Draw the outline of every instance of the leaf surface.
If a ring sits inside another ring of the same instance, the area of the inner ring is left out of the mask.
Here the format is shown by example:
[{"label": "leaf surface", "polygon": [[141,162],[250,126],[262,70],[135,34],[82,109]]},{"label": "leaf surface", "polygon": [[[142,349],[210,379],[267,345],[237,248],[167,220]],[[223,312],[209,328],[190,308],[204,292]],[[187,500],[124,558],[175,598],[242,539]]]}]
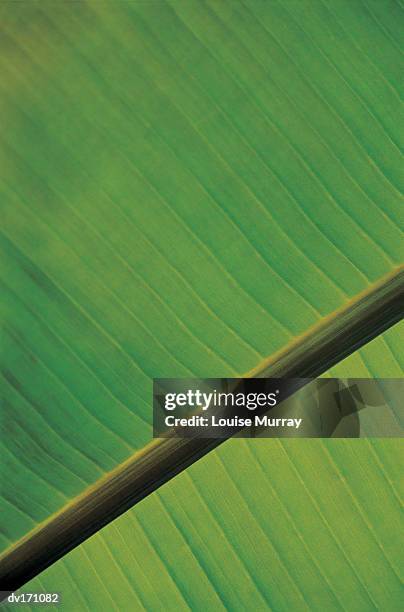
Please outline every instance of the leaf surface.
[{"label": "leaf surface", "polygon": [[[397,128],[402,81],[398,50],[401,9],[396,2],[286,1],[125,3],[121,2],[56,3],[45,2],[4,3],[1,8],[0,102],[5,120],[1,140],[2,265],[1,269],[3,334],[0,352],[3,402],[1,444],[3,529],[0,540],[3,551],[151,440],[151,377],[240,376],[403,261],[400,185],[402,131]],[[249,443],[232,442],[192,468],[201,496],[196,515],[205,516],[204,504],[215,506],[221,484],[237,513],[223,539],[228,550],[223,577],[238,563],[246,601],[277,608],[305,605],[304,572],[321,577],[303,564],[297,587],[288,576],[289,556],[281,559],[273,547],[274,532],[258,522],[252,534],[242,536],[241,517],[263,513],[259,497],[246,508],[246,483],[255,475],[262,490],[272,459],[252,458]],[[229,588],[219,596],[212,567],[220,569],[219,551],[199,542],[198,530],[179,534],[176,526],[184,521],[188,472],[150,500],[150,525],[139,523],[139,540],[128,548],[158,547],[153,558],[165,577],[170,605],[195,605],[204,592],[212,607],[232,600]],[[330,483],[353,470],[352,483],[341,485],[341,499],[356,517],[351,485],[360,481],[373,442],[337,442],[345,463],[334,467],[332,447],[313,441],[299,447],[299,462],[307,461],[304,475],[324,462],[326,488],[319,497],[331,495]],[[394,334],[381,349],[354,357],[358,373],[402,372],[402,350]],[[392,598],[396,592],[396,575],[380,551],[395,545],[362,525],[352,566],[360,549],[391,582]],[[344,562],[353,571],[345,590],[358,590],[358,610],[384,600],[382,583],[372,586]],[[184,540],[184,557],[177,567],[210,567],[189,593],[172,567]],[[395,443],[379,442],[380,462],[370,460],[366,478],[374,488],[386,461],[389,467],[387,483],[396,477],[387,449]],[[262,452],[281,464],[279,479],[288,478],[287,442],[262,441]],[[150,533],[169,511],[173,543]],[[271,558],[276,598],[271,604],[264,565]],[[276,492],[284,506],[297,493],[292,485]],[[80,562],[65,561],[60,571],[81,575]],[[324,511],[318,500],[312,507],[313,526]],[[338,603],[331,587],[325,588],[324,604]],[[98,540],[104,546],[102,534],[87,544],[98,559]],[[244,481],[234,472],[233,464],[245,465]],[[81,547],[75,554],[87,564],[87,549]],[[210,517],[211,538],[221,530]],[[262,558],[262,572],[255,578],[256,558]],[[96,576],[88,585],[97,596]],[[155,598],[153,579],[148,592]]]}]

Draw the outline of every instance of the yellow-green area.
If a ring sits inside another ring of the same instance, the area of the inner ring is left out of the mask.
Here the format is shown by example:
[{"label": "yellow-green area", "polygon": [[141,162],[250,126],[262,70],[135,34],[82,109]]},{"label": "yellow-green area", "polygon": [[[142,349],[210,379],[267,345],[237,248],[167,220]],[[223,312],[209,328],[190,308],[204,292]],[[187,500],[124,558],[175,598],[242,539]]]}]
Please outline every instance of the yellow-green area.
[{"label": "yellow-green area", "polygon": [[[400,188],[402,130],[399,121],[402,69],[399,51],[403,17],[398,0],[216,0],[35,2],[6,0],[0,4],[0,96],[2,127],[0,139],[1,273],[1,500],[2,520],[0,544],[3,551],[151,439],[151,381],[153,377],[238,376],[403,262],[403,209]],[[149,608],[238,609],[394,609],[398,603],[397,518],[399,445],[393,441],[262,441],[229,441],[51,568],[40,579],[48,590],[63,590],[67,609]],[[404,362],[397,327],[354,357],[346,376],[401,376]],[[106,580],[114,572],[121,580]]]},{"label": "yellow-green area", "polygon": [[[400,440],[377,439],[337,440],[239,439],[228,441],[110,524],[22,588],[18,593],[60,592],[62,610],[193,610],[376,610],[401,610],[403,553],[399,536],[402,519],[402,497],[404,492],[402,444]],[[326,373],[341,377],[398,376],[404,367],[404,354],[399,352],[404,340],[404,327],[401,323]]]}]

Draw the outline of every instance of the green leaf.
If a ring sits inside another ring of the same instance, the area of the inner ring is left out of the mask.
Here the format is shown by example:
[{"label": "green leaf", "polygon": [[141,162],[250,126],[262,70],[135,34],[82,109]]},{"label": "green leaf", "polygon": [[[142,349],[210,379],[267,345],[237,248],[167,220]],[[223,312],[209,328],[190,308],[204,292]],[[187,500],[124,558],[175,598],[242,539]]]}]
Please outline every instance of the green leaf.
[{"label": "green leaf", "polygon": [[[398,53],[400,6],[394,2],[250,1],[131,3],[121,2],[57,3],[4,3],[1,7],[0,97],[4,122],[1,141],[2,291],[1,391],[4,398],[1,423],[2,515],[1,549],[7,549],[151,440],[151,378],[168,376],[233,376],[243,374],[403,261],[399,106],[402,84]],[[256,473],[257,487],[264,487],[273,461],[280,463],[278,478],[285,483],[291,474],[283,444],[262,440],[263,474],[250,458],[249,444],[231,441],[222,452],[230,474],[228,483],[216,453],[191,468],[201,480],[197,491],[214,507],[212,486],[224,489],[238,510],[227,535],[237,552],[225,556],[227,579],[238,563],[247,605],[304,606],[301,592],[305,572],[316,573],[303,563],[299,589],[290,584],[288,558],[280,562],[271,542],[275,535],[258,525],[246,541],[241,528],[246,480],[238,481],[230,465],[245,465],[247,481]],[[372,530],[352,524],[359,537],[355,554],[339,576],[347,593],[357,592],[358,610],[383,602],[384,587],[380,578],[372,588],[362,573],[380,570],[396,597],[396,575],[377,553],[395,545],[393,531],[372,536]],[[350,521],[359,521],[351,487],[364,479],[380,493],[379,472],[387,471],[387,484],[396,478],[388,442],[375,445],[381,462],[370,461],[370,472],[363,472],[372,444],[337,443],[346,460],[341,495]],[[166,577],[162,588],[172,605],[199,605],[204,592],[212,607],[220,604],[211,574],[189,587],[172,585],[173,559],[183,541],[173,528],[173,544],[167,541],[150,563]],[[325,465],[323,501],[341,470],[335,470],[322,442],[294,446],[305,469],[288,488],[279,489],[280,504],[290,507],[298,486],[314,486],[309,477],[313,465]],[[398,376],[403,354],[395,338],[393,350],[355,358],[355,367],[374,376],[380,366]],[[195,560],[186,547],[178,568],[220,566],[218,549],[205,544]],[[155,509],[146,528],[147,509],[158,502],[145,500],[139,539],[130,548],[158,546],[150,534],[160,515]],[[186,498],[188,472],[163,489]],[[181,497],[168,499],[172,524],[182,523]],[[274,574],[262,568],[258,586],[251,577],[252,568],[270,557]],[[320,500],[311,508],[312,526],[322,521]],[[62,570],[81,574],[80,561],[66,562]],[[359,551],[375,566],[356,570]],[[216,532],[211,518],[207,524],[212,543]],[[263,510],[257,496],[253,508],[260,518]],[[330,586],[323,602],[336,601]],[[87,588],[99,591],[96,580],[88,580]],[[319,547],[325,556],[331,536]],[[242,547],[247,559],[236,561]],[[268,588],[277,594],[271,605]],[[82,547],[71,555],[87,555]],[[353,576],[345,583],[349,565]]]},{"label": "green leaf", "polygon": [[[376,439],[348,440],[255,440],[229,440],[96,534],[25,586],[20,592],[62,592],[63,610],[116,608],[121,609],[226,609],[321,610],[362,610],[379,609],[398,610],[402,596],[400,580],[403,556],[398,534],[401,521],[400,497],[404,494],[401,473],[402,454],[399,440]],[[404,365],[403,355],[397,360],[392,356],[403,344],[404,324],[400,324],[342,362],[328,374],[343,377],[398,376]]]}]

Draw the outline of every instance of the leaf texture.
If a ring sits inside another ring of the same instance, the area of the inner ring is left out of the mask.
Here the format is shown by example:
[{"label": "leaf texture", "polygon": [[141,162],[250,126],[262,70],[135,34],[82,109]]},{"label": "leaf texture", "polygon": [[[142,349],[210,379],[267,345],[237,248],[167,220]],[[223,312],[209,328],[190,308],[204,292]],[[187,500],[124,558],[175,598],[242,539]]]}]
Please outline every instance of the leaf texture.
[{"label": "leaf texture", "polygon": [[[399,57],[401,8],[397,1],[216,1],[35,3],[23,1],[0,6],[0,99],[4,121],[1,138],[2,298],[1,384],[2,550],[6,549],[151,440],[151,378],[160,376],[240,376],[403,261],[400,106],[402,65]],[[72,606],[102,602],[110,610],[112,594],[104,594],[108,546],[120,565],[123,598],[133,592],[137,607],[224,605],[231,608],[344,607],[352,600],[359,610],[398,601],[395,533],[380,516],[383,507],[365,502],[371,491],[387,497],[393,526],[397,518],[397,445],[393,442],[260,442],[259,446],[233,440],[50,569],[41,580],[63,582],[67,607],[70,587],[87,571],[86,591],[75,593]],[[400,375],[404,364],[397,329],[351,358],[356,375]],[[301,536],[287,540],[286,533],[297,524],[300,496],[304,496]],[[278,527],[260,522],[276,499]],[[290,577],[293,548],[301,558],[296,576]],[[278,465],[274,491],[267,493],[273,462]],[[335,573],[322,569],[327,553],[336,561]],[[237,566],[241,585],[236,591],[228,586]],[[315,487],[317,469],[321,469],[325,489]],[[136,562],[149,579],[134,578]],[[188,584],[184,568],[199,576]],[[255,495],[247,498],[247,483],[252,481]],[[118,524],[129,549],[119,544]],[[319,581],[324,599],[314,602]],[[326,534],[314,538],[315,525]],[[165,577],[157,587],[154,572]],[[324,499],[335,500],[327,512]]]},{"label": "leaf texture", "polygon": [[[404,482],[402,476],[403,461],[400,441],[384,439],[339,440],[235,439],[226,442],[92,537],[25,586],[20,592],[48,592],[58,589],[62,594],[62,609],[168,609],[290,610],[292,605],[298,610],[399,610],[402,597],[402,577],[403,555],[399,539]],[[402,322],[327,373],[342,378],[356,376],[400,376],[404,363],[402,355],[397,361],[392,355],[402,345],[404,328]]]}]

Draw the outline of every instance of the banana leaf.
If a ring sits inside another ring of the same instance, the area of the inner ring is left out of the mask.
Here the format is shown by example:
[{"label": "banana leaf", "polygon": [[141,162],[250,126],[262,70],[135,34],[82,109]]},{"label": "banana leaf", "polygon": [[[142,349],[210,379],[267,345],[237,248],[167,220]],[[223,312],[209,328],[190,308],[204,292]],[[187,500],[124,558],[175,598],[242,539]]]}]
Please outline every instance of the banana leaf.
[{"label": "banana leaf", "polygon": [[[1,431],[2,525],[0,545],[4,554],[37,527],[94,486],[97,481],[151,442],[151,378],[241,376],[402,263],[401,140],[398,117],[402,84],[399,51],[402,9],[396,1],[216,1],[35,3],[24,1],[1,4],[1,182],[2,250]],[[212,453],[43,573],[44,590],[63,590],[67,610],[81,605],[128,608],[131,596],[138,607],[214,607],[274,609],[354,605],[354,609],[395,606],[398,601],[397,492],[399,449],[395,441],[233,441]],[[347,376],[402,376],[402,326],[351,357]],[[121,579],[107,585],[112,563]]]}]

